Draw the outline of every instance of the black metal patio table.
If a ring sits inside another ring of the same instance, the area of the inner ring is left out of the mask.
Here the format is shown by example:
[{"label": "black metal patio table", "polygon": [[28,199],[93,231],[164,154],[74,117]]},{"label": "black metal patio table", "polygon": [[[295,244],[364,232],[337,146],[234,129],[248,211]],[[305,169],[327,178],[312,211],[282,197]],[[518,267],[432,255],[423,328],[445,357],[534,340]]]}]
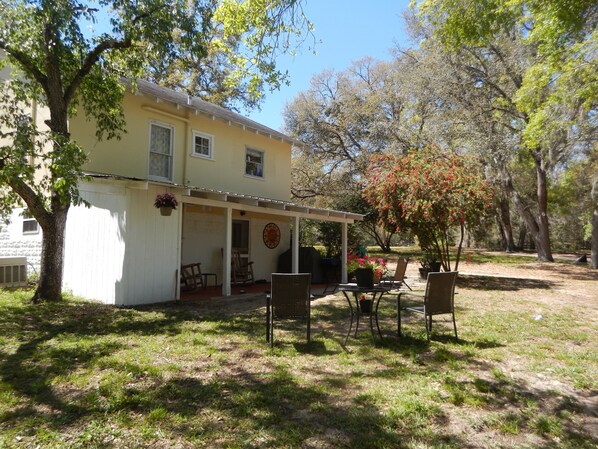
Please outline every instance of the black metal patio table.
[{"label": "black metal patio table", "polygon": [[[351,315],[350,318],[351,319],[349,329],[345,341],[345,345],[352,330],[354,320],[356,321],[355,332],[355,339],[357,336],[359,322],[361,315],[369,316],[370,326],[373,341],[375,342],[374,321],[381,340],[382,336],[380,329],[378,319],[378,306],[383,295],[392,289],[388,286],[377,284],[371,287],[358,286],[356,283],[350,283],[346,284],[339,284],[338,289],[343,292],[349,306]],[[372,295],[370,311],[360,308],[360,295],[368,295]],[[350,296],[355,300],[353,302]]]}]

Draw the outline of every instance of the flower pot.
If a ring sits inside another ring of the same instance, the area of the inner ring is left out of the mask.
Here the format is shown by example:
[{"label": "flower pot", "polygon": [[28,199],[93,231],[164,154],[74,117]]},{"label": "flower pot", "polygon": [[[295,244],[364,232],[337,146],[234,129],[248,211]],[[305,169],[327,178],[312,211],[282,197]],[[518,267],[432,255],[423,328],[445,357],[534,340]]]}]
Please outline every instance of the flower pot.
[{"label": "flower pot", "polygon": [[371,299],[362,299],[364,300],[359,300],[360,311],[363,313],[370,313],[372,312],[373,300]]},{"label": "flower pot", "polygon": [[173,208],[171,207],[160,207],[160,212],[162,216],[170,216],[172,213]]},{"label": "flower pot", "polygon": [[441,270],[441,262],[432,262],[431,264],[430,262],[430,267],[429,271],[432,272],[440,272]]},{"label": "flower pot", "polygon": [[374,273],[372,269],[368,268],[359,268],[355,270],[355,275],[357,286],[367,288],[372,288],[374,284]]}]

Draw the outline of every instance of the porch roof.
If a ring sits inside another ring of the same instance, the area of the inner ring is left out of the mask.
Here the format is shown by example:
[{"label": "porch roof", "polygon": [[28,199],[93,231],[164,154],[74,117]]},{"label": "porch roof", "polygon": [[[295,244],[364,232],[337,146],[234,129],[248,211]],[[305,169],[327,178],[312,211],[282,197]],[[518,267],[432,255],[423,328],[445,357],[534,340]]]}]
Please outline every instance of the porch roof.
[{"label": "porch roof", "polygon": [[175,193],[180,195],[182,203],[228,208],[253,212],[292,217],[296,217],[327,221],[351,223],[364,220],[364,215],[350,212],[300,205],[292,202],[262,197],[195,186],[187,186],[138,178],[120,176],[116,175],[89,172],[84,174],[98,181],[115,181],[123,183],[132,188],[147,189],[150,184],[163,186],[170,189]]}]

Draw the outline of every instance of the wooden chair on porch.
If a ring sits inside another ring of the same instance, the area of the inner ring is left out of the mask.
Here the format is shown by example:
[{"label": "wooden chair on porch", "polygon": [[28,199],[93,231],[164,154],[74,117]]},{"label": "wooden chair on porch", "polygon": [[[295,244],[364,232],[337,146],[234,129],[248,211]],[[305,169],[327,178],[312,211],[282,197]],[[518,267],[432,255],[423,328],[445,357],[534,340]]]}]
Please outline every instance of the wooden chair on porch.
[{"label": "wooden chair on porch", "polygon": [[205,287],[204,283],[204,279],[201,270],[201,263],[190,263],[192,264],[181,265],[181,287],[185,290],[194,290],[200,287]]},{"label": "wooden chair on porch", "polygon": [[243,261],[241,257],[240,253],[238,249],[232,249],[232,268],[231,279],[233,285],[250,285],[254,284],[253,265],[253,261]]}]

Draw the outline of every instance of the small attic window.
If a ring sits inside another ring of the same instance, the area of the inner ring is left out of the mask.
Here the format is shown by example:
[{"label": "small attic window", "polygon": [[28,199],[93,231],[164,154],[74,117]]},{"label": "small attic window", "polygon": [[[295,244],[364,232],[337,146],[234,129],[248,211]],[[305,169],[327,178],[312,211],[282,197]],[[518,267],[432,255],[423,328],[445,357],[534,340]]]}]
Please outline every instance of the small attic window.
[{"label": "small attic window", "polygon": [[193,131],[193,156],[204,157],[202,158],[213,159],[213,136],[197,131]]}]

